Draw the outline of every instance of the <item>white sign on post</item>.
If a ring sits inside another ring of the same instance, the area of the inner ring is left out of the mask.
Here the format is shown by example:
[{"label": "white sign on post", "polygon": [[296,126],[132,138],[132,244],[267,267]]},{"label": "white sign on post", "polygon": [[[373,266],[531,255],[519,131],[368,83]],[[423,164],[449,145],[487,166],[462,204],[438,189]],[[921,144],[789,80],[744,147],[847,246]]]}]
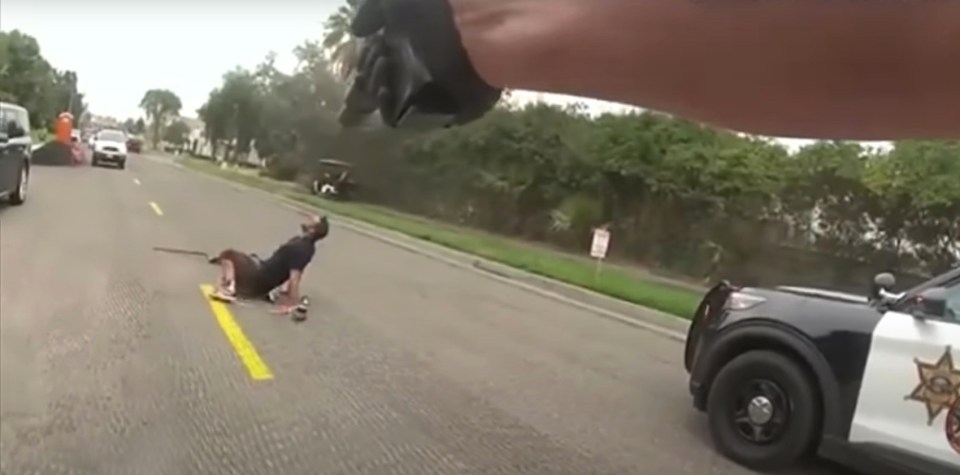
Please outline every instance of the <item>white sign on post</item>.
[{"label": "white sign on post", "polygon": [[610,240],[610,233],[607,229],[601,228],[594,229],[590,252],[591,257],[598,259],[605,259],[607,254]]}]

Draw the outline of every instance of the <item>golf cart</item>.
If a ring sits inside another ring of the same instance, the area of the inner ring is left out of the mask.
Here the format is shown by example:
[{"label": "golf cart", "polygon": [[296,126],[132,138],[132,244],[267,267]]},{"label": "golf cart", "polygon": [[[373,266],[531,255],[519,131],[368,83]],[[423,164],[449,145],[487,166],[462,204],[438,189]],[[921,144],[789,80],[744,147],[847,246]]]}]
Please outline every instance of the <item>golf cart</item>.
[{"label": "golf cart", "polygon": [[350,172],[353,166],[349,163],[331,159],[320,159],[319,163],[317,176],[311,184],[312,192],[316,195],[332,199],[348,201],[357,187],[357,183],[353,181]]}]

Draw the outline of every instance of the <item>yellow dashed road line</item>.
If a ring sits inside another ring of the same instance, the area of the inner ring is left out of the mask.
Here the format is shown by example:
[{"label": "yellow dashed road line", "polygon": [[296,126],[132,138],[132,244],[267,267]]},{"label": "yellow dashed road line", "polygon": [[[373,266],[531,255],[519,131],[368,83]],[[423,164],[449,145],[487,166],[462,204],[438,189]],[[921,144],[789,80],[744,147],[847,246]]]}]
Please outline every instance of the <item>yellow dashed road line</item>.
[{"label": "yellow dashed road line", "polygon": [[214,286],[205,284],[200,286],[202,292],[207,300],[214,315],[221,328],[238,356],[248,371],[252,379],[259,381],[273,379],[273,374],[256,350],[232,315],[228,307],[225,303],[215,300],[211,296],[214,290]]},{"label": "yellow dashed road line", "polygon": [[155,202],[151,202],[149,203],[154,212],[159,216],[163,216],[163,212],[161,208]]}]

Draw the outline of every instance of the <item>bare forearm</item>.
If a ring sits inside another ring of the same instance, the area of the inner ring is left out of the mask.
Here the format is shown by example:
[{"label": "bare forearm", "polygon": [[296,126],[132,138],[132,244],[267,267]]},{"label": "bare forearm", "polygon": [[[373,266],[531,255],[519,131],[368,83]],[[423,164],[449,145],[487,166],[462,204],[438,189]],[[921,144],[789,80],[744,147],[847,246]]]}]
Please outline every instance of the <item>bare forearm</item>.
[{"label": "bare forearm", "polygon": [[289,306],[295,306],[299,304],[300,300],[299,286],[295,286],[291,285],[288,289],[287,293],[284,296],[284,305]]},{"label": "bare forearm", "polygon": [[291,276],[283,285],[281,294],[282,298],[280,301],[281,305],[293,306],[299,303],[300,296],[299,295],[299,288],[300,278]]},{"label": "bare forearm", "polygon": [[955,137],[960,135],[960,2],[812,2],[769,0],[761,2],[670,0],[451,0],[466,49],[481,76],[496,86],[580,95],[622,102],[685,116],[728,128],[769,135],[861,139],[880,139],[918,137]]}]

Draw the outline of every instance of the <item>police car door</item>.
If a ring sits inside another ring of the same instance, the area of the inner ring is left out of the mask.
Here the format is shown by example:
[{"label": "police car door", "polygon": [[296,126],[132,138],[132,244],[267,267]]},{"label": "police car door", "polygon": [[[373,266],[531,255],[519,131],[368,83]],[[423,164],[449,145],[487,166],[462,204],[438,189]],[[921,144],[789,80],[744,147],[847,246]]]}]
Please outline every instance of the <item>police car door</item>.
[{"label": "police car door", "polygon": [[960,281],[955,280],[946,284],[948,298],[946,314],[918,318],[903,311],[891,310],[884,315],[875,330],[850,433],[850,442],[880,444],[950,466],[960,468]]}]

